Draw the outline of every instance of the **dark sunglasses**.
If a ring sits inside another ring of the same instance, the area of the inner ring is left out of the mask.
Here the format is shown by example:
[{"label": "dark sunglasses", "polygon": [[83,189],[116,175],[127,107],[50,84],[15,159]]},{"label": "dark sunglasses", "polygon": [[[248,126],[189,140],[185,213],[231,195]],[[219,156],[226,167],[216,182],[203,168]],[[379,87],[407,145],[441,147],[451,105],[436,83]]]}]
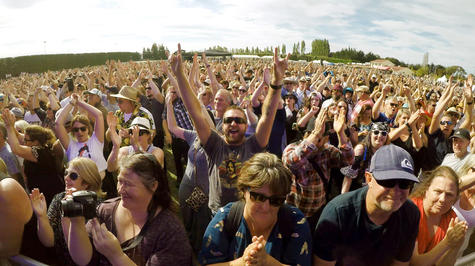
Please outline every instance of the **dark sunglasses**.
[{"label": "dark sunglasses", "polygon": [[84,132],[87,130],[87,127],[85,126],[81,127],[74,127],[73,126],[72,131],[75,133],[79,132],[80,129],[81,131]]},{"label": "dark sunglasses", "polygon": [[391,107],[398,108],[399,106],[399,104],[391,103],[390,104]]},{"label": "dark sunglasses", "polygon": [[403,179],[395,179],[383,180],[379,180],[375,179],[377,183],[383,187],[388,188],[393,188],[397,185],[396,184],[398,185],[400,189],[407,189],[411,187],[414,183],[414,181]]},{"label": "dark sunglasses", "polygon": [[71,172],[65,171],[64,174],[65,177],[69,176],[70,179],[74,181],[75,180],[80,176],[77,173],[73,172]]},{"label": "dark sunglasses", "polygon": [[[140,129],[139,132],[139,136],[141,136],[145,134],[149,134],[149,131],[144,129]],[[129,129],[129,135],[132,135],[133,134],[133,130],[131,129]]]},{"label": "dark sunglasses", "polygon": [[451,121],[440,121],[440,125],[451,125],[454,123]]},{"label": "dark sunglasses", "polygon": [[233,121],[238,124],[245,124],[246,122],[247,121],[243,118],[239,117],[227,117],[223,119],[223,123],[227,124],[231,124]]},{"label": "dark sunglasses", "polygon": [[386,131],[372,130],[374,131],[372,131],[374,135],[379,135],[381,134],[383,136],[387,136],[388,132]]},{"label": "dark sunglasses", "polygon": [[249,190],[251,200],[260,202],[264,203],[267,200],[269,200],[269,202],[272,206],[276,206],[277,207],[282,206],[285,201],[286,198],[282,196],[273,196],[269,197],[257,192],[254,192]]}]

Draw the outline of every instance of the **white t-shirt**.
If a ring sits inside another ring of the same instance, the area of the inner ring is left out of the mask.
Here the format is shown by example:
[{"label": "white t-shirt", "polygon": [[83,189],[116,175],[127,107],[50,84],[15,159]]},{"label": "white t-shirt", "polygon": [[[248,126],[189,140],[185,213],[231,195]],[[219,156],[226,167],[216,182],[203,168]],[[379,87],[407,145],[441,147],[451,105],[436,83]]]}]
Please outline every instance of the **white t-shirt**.
[{"label": "white t-shirt", "polygon": [[29,111],[27,111],[24,116],[24,120],[30,124],[35,125],[40,125],[41,123],[41,121],[37,114],[33,114]]},{"label": "white t-shirt", "polygon": [[453,153],[450,153],[446,154],[441,164],[442,166],[446,166],[450,167],[455,171],[457,172],[465,163],[469,158],[470,157],[470,153],[467,153],[463,158],[459,158]]},{"label": "white t-shirt", "polygon": [[80,142],[75,141],[71,136],[68,148],[66,152],[67,157],[69,161],[77,157],[83,157],[92,159],[96,164],[98,168],[99,172],[105,171],[107,167],[107,164],[103,154],[104,143],[99,141],[94,132],[91,137],[85,142],[80,143]]}]

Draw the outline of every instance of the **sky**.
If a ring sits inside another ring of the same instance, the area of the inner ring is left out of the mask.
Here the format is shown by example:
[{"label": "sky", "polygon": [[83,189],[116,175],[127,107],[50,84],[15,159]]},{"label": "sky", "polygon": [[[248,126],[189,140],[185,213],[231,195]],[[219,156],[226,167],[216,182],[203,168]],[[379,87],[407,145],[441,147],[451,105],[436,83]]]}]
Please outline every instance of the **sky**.
[{"label": "sky", "polygon": [[0,58],[39,54],[102,52],[124,51],[131,52],[142,52],[143,47],[151,47],[152,43],[162,44],[174,51],[179,41],[184,49],[201,51],[215,45],[231,48],[260,47],[286,45],[288,51],[292,51],[293,43],[305,40],[308,53],[311,49],[311,40],[328,38],[332,52],[348,47],[377,54],[383,57],[394,57],[411,64],[421,63],[425,52],[429,52],[429,62],[446,66],[461,65],[467,72],[475,73],[475,0],[414,0],[410,1],[342,0],[337,1],[293,0],[150,0],[0,0]]}]

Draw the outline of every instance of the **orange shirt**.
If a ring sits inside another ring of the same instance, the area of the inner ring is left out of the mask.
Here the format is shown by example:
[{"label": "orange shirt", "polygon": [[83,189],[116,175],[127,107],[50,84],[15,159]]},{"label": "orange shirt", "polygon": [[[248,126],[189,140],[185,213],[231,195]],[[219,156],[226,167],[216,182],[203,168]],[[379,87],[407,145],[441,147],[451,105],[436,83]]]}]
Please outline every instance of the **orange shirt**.
[{"label": "orange shirt", "polygon": [[424,212],[423,203],[423,198],[413,198],[411,199],[417,206],[419,208],[420,214],[419,230],[417,238],[418,248],[418,253],[423,254],[429,252],[433,248],[440,242],[442,241],[445,236],[451,219],[456,217],[455,212],[451,209],[446,213],[442,217],[439,225],[434,235],[431,237],[428,229],[427,222],[427,218]]}]

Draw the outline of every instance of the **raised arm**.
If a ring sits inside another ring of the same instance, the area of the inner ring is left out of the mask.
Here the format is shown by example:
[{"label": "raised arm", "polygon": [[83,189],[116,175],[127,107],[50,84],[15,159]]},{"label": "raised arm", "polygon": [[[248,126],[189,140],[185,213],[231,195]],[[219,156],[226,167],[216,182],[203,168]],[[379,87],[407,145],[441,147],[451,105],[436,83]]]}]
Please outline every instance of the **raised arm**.
[{"label": "raised arm", "polygon": [[198,99],[194,93],[186,77],[183,69],[183,65],[181,53],[181,47],[178,43],[178,51],[176,55],[172,55],[170,61],[171,67],[177,79],[178,86],[177,88],[180,93],[182,97],[183,102],[194,124],[199,138],[202,145],[206,145],[207,142],[211,134],[211,129],[201,109],[201,105]]},{"label": "raised arm", "polygon": [[60,113],[55,122],[55,131],[56,135],[64,149],[67,150],[69,145],[70,139],[69,135],[65,127],[65,122],[68,115],[71,111],[76,103],[77,99],[71,99],[71,101],[62,109],[57,112],[61,112]]},{"label": "raised arm", "polygon": [[473,118],[473,99],[472,92],[473,82],[473,78],[471,74],[468,77],[463,90],[464,98],[465,98],[464,113],[465,118],[463,122],[460,126],[460,128],[464,128],[470,131]]},{"label": "raised arm", "polygon": [[442,95],[437,104],[430,124],[428,132],[429,134],[433,134],[440,126],[440,121],[445,110],[448,104],[452,99],[454,94],[454,90],[456,86],[456,84],[452,86],[450,81],[449,84],[447,88]]},{"label": "raised arm", "polygon": [[206,55],[204,52],[202,55],[202,59],[205,65],[209,79],[210,79],[210,86],[214,95],[216,95],[217,92],[222,86],[217,80],[212,67],[209,63],[206,57]]},{"label": "raised arm", "polygon": [[152,92],[153,97],[158,101],[158,102],[163,104],[165,99],[163,95],[160,91],[158,87],[157,86],[154,81],[153,81],[151,76],[149,76],[148,82]]},{"label": "raised arm", "polygon": [[380,96],[375,103],[372,109],[372,119],[375,120],[379,117],[380,113],[380,109],[384,102],[388,93],[389,93],[390,89],[390,87],[382,84],[380,85],[383,86],[382,92]]},{"label": "raised arm", "polygon": [[177,125],[176,119],[173,108],[172,104],[171,95],[170,93],[167,93],[166,99],[167,117],[167,123],[169,131],[174,135],[179,138],[183,139],[185,138],[184,133],[185,130]]},{"label": "raised arm", "polygon": [[277,48],[275,48],[274,55],[273,75],[269,90],[263,104],[262,113],[261,119],[259,121],[256,130],[256,138],[261,148],[267,146],[275,116],[279,103],[281,99],[281,91],[283,80],[284,75],[286,70],[288,66],[288,59],[290,54],[287,55],[285,59],[279,59]]},{"label": "raised arm", "polygon": [[262,93],[263,88],[267,85],[268,86],[270,82],[270,71],[267,67],[265,70],[264,68],[264,79],[263,81],[253,93],[251,97],[251,103],[253,107],[258,107],[260,104],[258,98]]},{"label": "raised arm", "polygon": [[30,197],[31,205],[36,216],[37,220],[37,233],[38,237],[42,244],[46,247],[54,247],[54,233],[49,221],[47,214],[47,206],[46,201],[44,195],[40,192],[38,188],[34,188],[29,196]]},{"label": "raised arm", "polygon": [[94,117],[95,121],[94,128],[94,132],[98,140],[102,143],[104,142],[104,130],[105,132],[104,123],[104,118],[102,112],[98,109],[91,105],[79,99],[78,95],[73,93],[72,98],[77,97],[77,104],[79,108],[81,108]]},{"label": "raised arm", "polygon": [[110,154],[107,160],[107,171],[111,172],[115,172],[119,167],[118,166],[118,160],[120,148],[120,145],[122,141],[121,137],[119,135],[116,130],[117,128],[118,118],[112,113],[114,112],[108,112],[107,118],[107,122],[109,127],[108,130],[111,142],[112,142],[113,146]]},{"label": "raised arm", "polygon": [[29,161],[38,162],[36,158],[33,154],[31,147],[22,145],[20,144],[17,136],[17,132],[14,127],[15,119],[14,115],[7,109],[4,109],[2,115],[7,131],[7,140],[13,153]]}]

